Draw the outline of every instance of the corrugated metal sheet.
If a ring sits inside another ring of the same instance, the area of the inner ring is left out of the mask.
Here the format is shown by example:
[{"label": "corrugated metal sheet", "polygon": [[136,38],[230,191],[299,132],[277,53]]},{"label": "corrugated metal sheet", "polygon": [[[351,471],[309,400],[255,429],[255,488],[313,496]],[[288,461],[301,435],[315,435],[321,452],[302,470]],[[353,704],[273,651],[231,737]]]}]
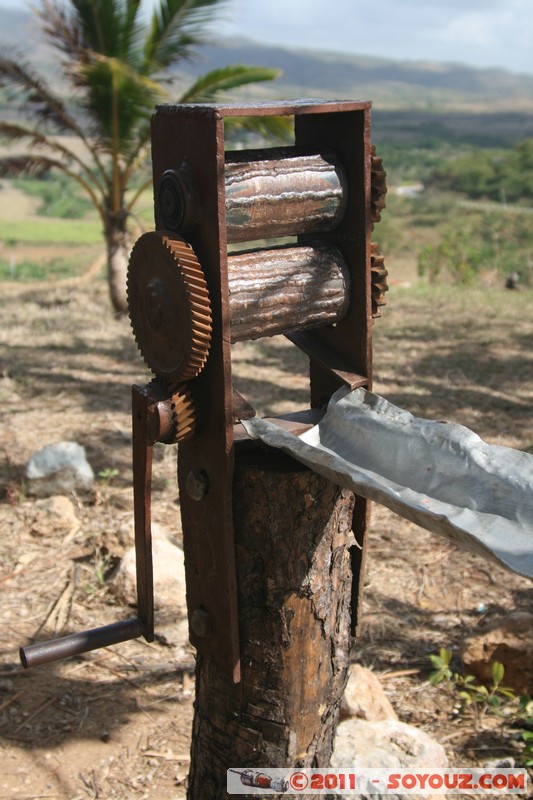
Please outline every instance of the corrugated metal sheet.
[{"label": "corrugated metal sheet", "polygon": [[285,452],[336,483],[385,506],[422,527],[496,562],[524,576],[533,577],[533,456],[510,448],[488,444],[470,430],[460,425],[417,418],[381,397],[363,389],[350,390],[343,387],[334,395],[321,422],[299,438],[264,420],[256,419],[243,422],[250,436]]}]

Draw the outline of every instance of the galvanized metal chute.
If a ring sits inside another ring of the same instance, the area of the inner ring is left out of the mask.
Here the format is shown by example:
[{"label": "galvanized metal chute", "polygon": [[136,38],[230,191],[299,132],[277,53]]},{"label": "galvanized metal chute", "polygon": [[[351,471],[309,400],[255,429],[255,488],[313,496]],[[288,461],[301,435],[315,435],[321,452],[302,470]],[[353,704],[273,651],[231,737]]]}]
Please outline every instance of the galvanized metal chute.
[{"label": "galvanized metal chute", "polygon": [[250,436],[290,455],[322,475],[366,498],[380,503],[420,526],[526,577],[533,578],[533,455],[506,447],[488,444],[469,429],[460,425],[417,418],[379,396],[360,388],[352,391],[344,387],[333,396],[323,419],[310,430],[298,437],[271,421],[256,419],[242,422]]}]

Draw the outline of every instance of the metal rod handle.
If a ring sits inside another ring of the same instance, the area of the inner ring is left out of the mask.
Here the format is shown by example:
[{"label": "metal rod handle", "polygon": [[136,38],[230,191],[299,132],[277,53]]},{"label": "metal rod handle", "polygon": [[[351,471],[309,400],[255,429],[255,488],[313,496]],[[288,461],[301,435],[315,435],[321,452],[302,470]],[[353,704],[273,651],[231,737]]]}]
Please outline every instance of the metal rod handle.
[{"label": "metal rod handle", "polygon": [[20,648],[19,654],[22,665],[26,669],[31,667],[87,652],[98,648],[105,647],[142,636],[143,630],[140,621],[136,618],[119,622],[82,632],[73,634]]}]

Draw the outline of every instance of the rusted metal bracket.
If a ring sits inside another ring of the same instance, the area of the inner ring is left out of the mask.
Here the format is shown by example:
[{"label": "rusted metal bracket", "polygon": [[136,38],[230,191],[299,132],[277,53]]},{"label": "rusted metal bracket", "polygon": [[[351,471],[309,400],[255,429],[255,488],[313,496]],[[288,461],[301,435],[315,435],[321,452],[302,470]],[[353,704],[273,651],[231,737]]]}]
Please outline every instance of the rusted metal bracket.
[{"label": "rusted metal bracket", "polygon": [[[232,509],[232,479],[235,455],[233,394],[231,368],[232,300],[230,289],[233,256],[227,254],[229,243],[295,233],[300,245],[333,245],[341,254],[350,279],[349,303],[339,321],[328,321],[311,334],[300,333],[291,339],[310,356],[312,406],[321,408],[341,383],[371,386],[371,331],[372,319],[370,262],[371,194],[370,103],[296,101],[253,105],[196,105],[159,107],[152,121],[152,144],[156,229],[182,235],[190,243],[204,271],[212,308],[212,345],[205,368],[189,386],[195,400],[198,424],[194,439],[179,445],[178,472],[183,528],[191,643],[205,656],[213,657],[236,682],[240,677]],[[225,153],[224,120],[228,117],[290,115],[295,117],[295,150]],[[366,506],[362,500],[357,507],[354,529],[361,545],[364,537]],[[277,178],[261,191],[253,176],[270,174]],[[354,555],[354,573],[360,574],[359,549]]]}]

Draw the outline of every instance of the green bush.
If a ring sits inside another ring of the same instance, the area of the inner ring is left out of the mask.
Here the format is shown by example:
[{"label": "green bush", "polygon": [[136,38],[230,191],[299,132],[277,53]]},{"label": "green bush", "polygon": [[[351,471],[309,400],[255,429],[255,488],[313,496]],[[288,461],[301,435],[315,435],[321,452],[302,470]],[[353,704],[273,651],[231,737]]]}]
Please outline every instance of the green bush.
[{"label": "green bush", "polygon": [[522,285],[529,285],[533,283],[533,228],[530,215],[506,214],[492,214],[463,211],[461,214],[455,213],[452,220],[445,227],[437,244],[424,246],[419,254],[418,263],[419,274],[428,278],[430,282],[446,279],[455,284],[467,285],[472,283],[480,271],[500,273],[502,277],[514,272],[519,274]]},{"label": "green bush", "polygon": [[511,150],[491,149],[475,150],[450,160],[444,165],[438,166],[431,177],[431,182],[440,188],[461,192],[473,199],[485,199],[500,202],[533,202],[533,137],[519,142]]}]

